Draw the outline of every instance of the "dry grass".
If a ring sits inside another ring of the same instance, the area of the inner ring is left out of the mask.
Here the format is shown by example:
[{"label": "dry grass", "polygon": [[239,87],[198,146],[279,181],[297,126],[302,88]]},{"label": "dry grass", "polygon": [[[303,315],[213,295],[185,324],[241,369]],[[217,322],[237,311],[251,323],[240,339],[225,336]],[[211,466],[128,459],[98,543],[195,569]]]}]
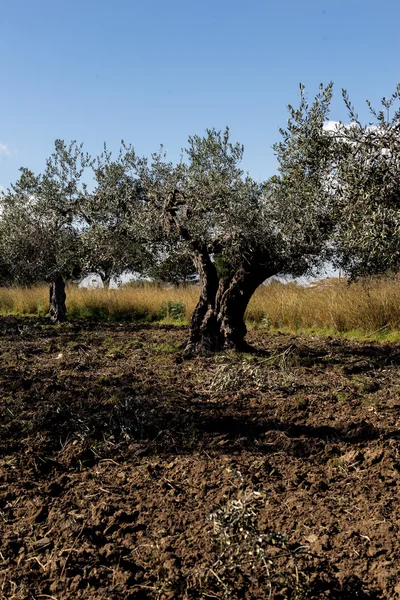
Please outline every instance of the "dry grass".
[{"label": "dry grass", "polygon": [[[245,318],[249,324],[276,330],[301,331],[308,330],[342,334],[358,332],[381,337],[397,335],[400,329],[400,281],[396,279],[379,279],[348,285],[345,280],[326,280],[313,287],[304,287],[293,284],[274,283],[268,286],[261,286],[251,300]],[[67,308],[71,318],[88,318],[118,320],[175,320],[178,313],[182,322],[188,322],[198,298],[198,288],[194,286],[174,288],[146,284],[138,286],[128,286],[117,290],[85,289],[70,285],[67,289]],[[0,314],[35,315],[44,316],[48,310],[48,290],[45,285],[29,288],[0,288]]]},{"label": "dry grass", "polygon": [[378,279],[350,284],[345,280],[326,280],[313,287],[304,287],[293,284],[282,285],[278,283],[260,288],[250,303],[248,321],[260,322],[260,313],[264,313],[261,320],[264,325],[273,329],[287,329],[293,331],[298,331],[306,329],[327,330],[337,333],[357,331],[373,334],[393,332],[400,330],[400,281],[396,279]]},{"label": "dry grass", "polygon": [[29,288],[17,287],[12,288],[8,287],[0,288],[0,314],[6,314],[31,315],[37,315],[41,316],[46,314],[49,309],[49,290],[47,286],[37,286]]},{"label": "dry grass", "polygon": [[[66,288],[67,302],[67,311],[71,318],[87,318],[137,320],[147,320],[152,321],[161,319],[168,320],[168,304],[181,304],[183,320],[188,321],[198,298],[198,290],[195,286],[175,288],[161,287],[149,284],[137,286],[128,286],[117,289],[88,289],[70,285]],[[48,287],[44,285],[27,288],[18,287],[12,288],[0,288],[0,314],[35,315],[43,316],[49,311],[49,296]]]},{"label": "dry grass", "polygon": [[73,287],[67,288],[67,309],[71,315],[78,317],[96,316],[112,319],[145,320],[154,321],[163,318],[168,311],[165,307],[168,303],[177,304],[182,304],[182,319],[188,321],[198,299],[198,290],[195,286],[190,287],[170,288],[147,284],[142,286],[128,286],[117,289],[88,289]]}]

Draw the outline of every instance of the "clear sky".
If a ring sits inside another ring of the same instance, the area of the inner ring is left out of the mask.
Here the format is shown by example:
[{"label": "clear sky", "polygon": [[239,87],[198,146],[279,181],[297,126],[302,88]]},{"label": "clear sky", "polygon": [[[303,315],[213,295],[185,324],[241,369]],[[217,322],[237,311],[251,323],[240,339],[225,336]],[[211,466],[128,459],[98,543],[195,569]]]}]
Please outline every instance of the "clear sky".
[{"label": "clear sky", "polygon": [[395,0],[380,3],[375,0],[140,0],[0,0],[0,186],[5,188],[18,177],[18,168],[23,165],[40,172],[56,138],[83,141],[88,152],[99,153],[105,140],[116,151],[121,138],[134,144],[138,154],[150,154],[163,142],[172,160],[177,158],[189,135],[203,132],[205,128],[230,126],[233,138],[245,144],[245,167],[256,179],[263,180],[275,172],[276,166],[271,144],[279,139],[278,127],[285,125],[287,117],[286,104],[297,102],[299,81],[305,83],[311,97],[320,82],[334,81],[336,90],[331,119],[346,119],[340,96],[341,87],[347,88],[361,115],[367,115],[363,102],[367,98],[376,103],[382,96],[391,94],[400,79],[400,2]]}]

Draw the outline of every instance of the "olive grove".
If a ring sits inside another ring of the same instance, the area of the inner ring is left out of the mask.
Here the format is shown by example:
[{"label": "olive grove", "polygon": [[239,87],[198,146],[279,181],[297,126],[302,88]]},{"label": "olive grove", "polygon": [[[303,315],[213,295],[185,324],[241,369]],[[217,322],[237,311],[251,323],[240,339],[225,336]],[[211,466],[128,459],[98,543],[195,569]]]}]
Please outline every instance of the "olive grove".
[{"label": "olive grove", "polygon": [[[333,88],[331,83],[321,87],[311,102],[301,84],[299,107],[288,106],[289,116],[286,127],[280,130],[281,140],[273,146],[279,164],[278,173],[265,182],[256,181],[240,167],[244,151],[241,144],[232,141],[229,130],[208,129],[203,136],[189,136],[188,145],[178,163],[170,162],[162,147],[149,158],[138,156],[133,147],[122,142],[119,154],[114,159],[105,146],[102,154],[93,159],[74,141],[68,146],[59,139],[42,175],[36,175],[28,169],[21,169],[21,177],[7,192],[0,194],[0,283],[14,282],[28,284],[41,280],[51,282],[50,316],[55,323],[66,319],[64,280],[94,272],[100,274],[107,286],[111,278],[129,270],[174,282],[185,280],[195,269],[199,278],[199,299],[191,319],[186,349],[187,354],[226,349],[243,350],[247,348],[244,316],[249,300],[259,285],[273,275],[306,275],[317,271],[329,260],[352,277],[397,271],[400,264],[400,135],[400,111],[393,108],[400,97],[400,86],[390,99],[382,99],[382,110],[376,111],[369,105],[374,122],[362,125],[345,91],[343,96],[351,124],[339,124],[328,132],[324,127],[329,117]],[[85,183],[88,172],[92,183],[90,187]]]}]

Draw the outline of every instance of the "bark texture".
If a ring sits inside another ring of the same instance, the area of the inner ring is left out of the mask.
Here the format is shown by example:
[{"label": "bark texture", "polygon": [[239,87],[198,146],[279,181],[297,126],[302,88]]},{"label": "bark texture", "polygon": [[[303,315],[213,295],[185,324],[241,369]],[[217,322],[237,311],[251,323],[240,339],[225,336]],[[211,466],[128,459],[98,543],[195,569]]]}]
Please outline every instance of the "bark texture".
[{"label": "bark texture", "polygon": [[65,289],[65,284],[63,278],[59,275],[50,285],[50,309],[49,311],[50,321],[55,324],[59,324],[67,321],[66,312],[66,306],[65,302],[66,298]]},{"label": "bark texture", "polygon": [[214,265],[207,254],[196,256],[195,263],[200,276],[200,297],[191,319],[189,338],[186,348],[186,353],[197,353],[212,352],[229,349],[237,351],[245,351],[251,349],[245,340],[247,331],[244,319],[244,315],[250,299],[259,285],[270,275],[263,270],[253,270],[242,267],[229,277],[219,278]]}]

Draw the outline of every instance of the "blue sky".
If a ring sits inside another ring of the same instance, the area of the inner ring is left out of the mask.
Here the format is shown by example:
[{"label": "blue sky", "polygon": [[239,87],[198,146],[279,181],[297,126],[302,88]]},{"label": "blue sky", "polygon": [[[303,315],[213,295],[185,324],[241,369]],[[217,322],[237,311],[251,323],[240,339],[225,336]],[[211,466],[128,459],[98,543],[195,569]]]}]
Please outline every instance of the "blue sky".
[{"label": "blue sky", "polygon": [[320,82],[334,81],[336,90],[331,116],[333,120],[346,119],[340,95],[341,87],[347,88],[361,115],[367,115],[364,102],[367,97],[376,104],[382,96],[391,94],[400,79],[398,25],[400,21],[400,2],[391,0],[381,4],[370,0],[290,0],[284,1],[240,0],[106,0],[0,0],[0,186],[5,188],[18,177],[18,168],[23,165],[40,172],[56,138],[83,141],[88,152],[99,153],[105,140],[116,151],[121,138],[134,144],[138,154],[149,154],[163,143],[172,159],[177,159],[190,134],[201,133],[208,127],[230,127],[233,138],[245,144],[244,166],[256,179],[263,180],[275,172],[276,166],[271,144],[279,139],[278,127],[285,125],[287,117],[286,104],[297,102],[299,81],[305,83],[311,97]]}]

